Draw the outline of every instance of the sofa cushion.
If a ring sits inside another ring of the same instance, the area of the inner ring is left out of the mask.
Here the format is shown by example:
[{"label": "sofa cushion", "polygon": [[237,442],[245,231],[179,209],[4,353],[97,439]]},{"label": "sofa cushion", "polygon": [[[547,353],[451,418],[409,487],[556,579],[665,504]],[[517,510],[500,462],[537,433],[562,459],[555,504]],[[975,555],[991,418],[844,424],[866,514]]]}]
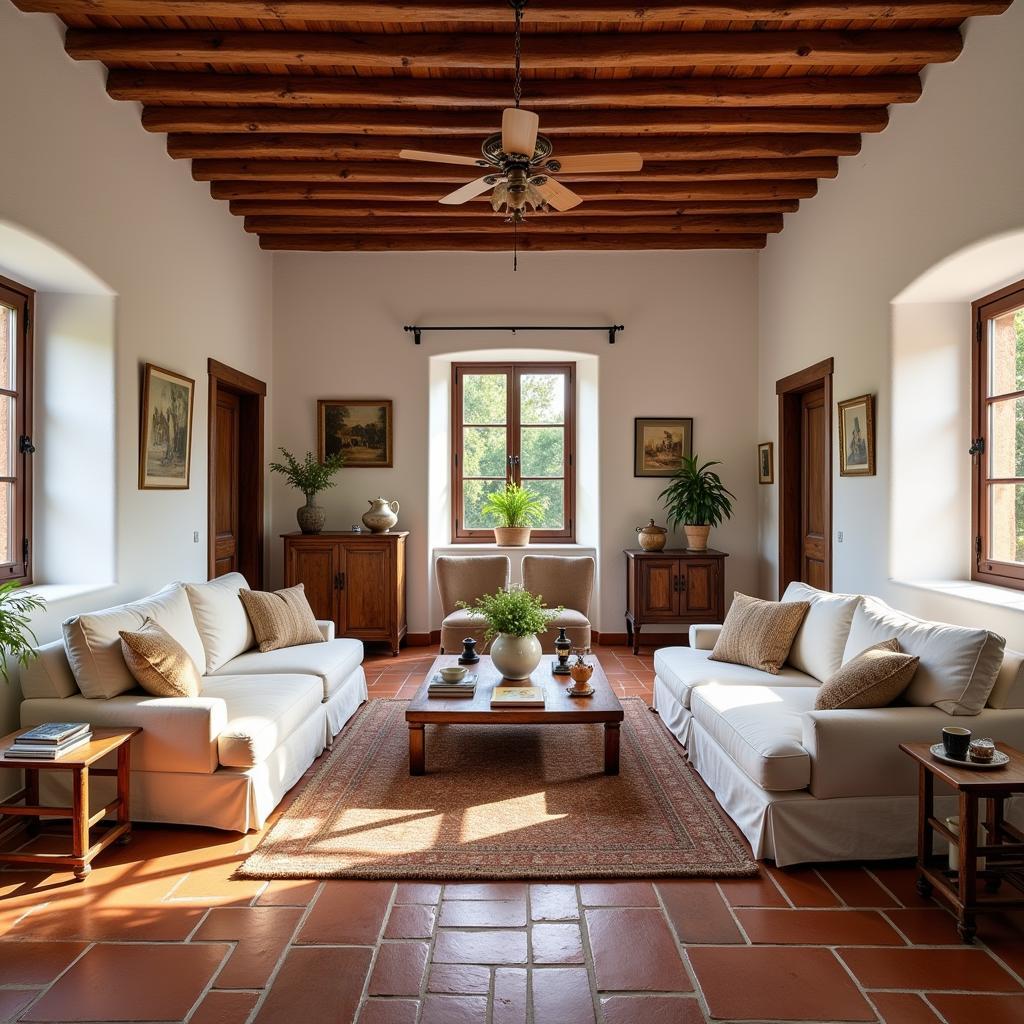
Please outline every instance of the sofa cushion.
[{"label": "sofa cushion", "polygon": [[787,659],[789,665],[823,682],[833,676],[842,665],[845,646],[855,610],[862,599],[857,595],[835,594],[817,589],[801,582],[790,582],[782,598],[783,602],[806,602],[809,606],[802,624],[795,637]]},{"label": "sofa cushion", "polygon": [[63,699],[80,693],[70,666],[63,640],[57,640],[34,649],[36,656],[22,666],[19,675],[19,684],[22,698],[26,700],[54,698]]},{"label": "sofa cushion", "polygon": [[189,654],[200,676],[206,672],[206,658],[204,648],[184,585],[180,583],[174,583],[152,596],[136,603],[138,609],[144,616],[150,618],[169,633]]},{"label": "sofa cushion", "polygon": [[706,683],[729,685],[813,686],[818,684],[815,679],[789,666],[782,668],[778,674],[774,675],[745,666],[709,660],[710,651],[683,647],[658,648],[654,655],[654,671],[680,705],[689,708],[692,689]]},{"label": "sofa cushion", "polygon": [[918,666],[919,658],[899,651],[899,641],[892,639],[871,647],[843,666],[820,687],[814,705],[816,710],[871,708],[885,707],[893,703],[909,684]]},{"label": "sofa cushion", "polygon": [[[996,680],[986,706],[997,709],[1024,709],[1024,654],[1006,648]],[[21,673],[24,680],[24,668]]]},{"label": "sofa cushion", "polygon": [[817,687],[731,686],[706,684],[696,688],[691,695],[691,708],[694,718],[746,775],[759,786],[768,791],[793,791],[805,789],[810,782],[811,768],[810,758],[801,741],[803,714],[812,708]]},{"label": "sofa cushion", "polygon": [[250,622],[238,594],[241,589],[248,589],[248,584],[240,573],[230,573],[203,584],[187,583],[185,587],[206,656],[206,674],[215,672],[232,658],[253,647],[255,640]]},{"label": "sofa cushion", "polygon": [[239,592],[239,597],[252,626],[258,650],[263,653],[294,646],[319,643],[324,641],[304,591],[304,584],[300,582],[295,586],[273,592],[258,592],[242,588]]},{"label": "sofa cushion", "polygon": [[201,687],[201,678],[194,663],[185,648],[161,626],[151,619],[147,619],[142,628],[136,631],[121,630],[120,635],[123,655],[129,670],[142,688],[149,694],[159,697],[198,697]]},{"label": "sofa cushion", "polygon": [[976,715],[984,707],[993,688],[1002,661],[1005,640],[990,631],[921,620],[892,609],[876,598],[866,597],[855,611],[843,658],[845,664],[869,647],[894,637],[899,641],[901,650],[920,658],[918,669],[904,696],[909,704],[919,706],[935,706],[952,715]]},{"label": "sofa cushion", "polygon": [[785,603],[764,601],[736,592],[720,634],[711,655],[711,660],[745,665],[776,675],[788,655],[797,632],[808,609],[808,603],[795,601]]},{"label": "sofa cushion", "polygon": [[225,675],[205,678],[203,682],[203,696],[222,700],[226,709],[226,721],[217,739],[218,756],[221,766],[246,769],[261,763],[299,726],[313,715],[322,715],[322,683],[316,677],[293,674],[268,675],[258,676]]},{"label": "sofa cushion", "polygon": [[231,660],[208,679],[229,675],[301,674],[318,677],[322,684],[322,700],[328,700],[362,662],[364,653],[362,641],[342,637],[329,642],[297,646],[264,653],[249,651]]}]

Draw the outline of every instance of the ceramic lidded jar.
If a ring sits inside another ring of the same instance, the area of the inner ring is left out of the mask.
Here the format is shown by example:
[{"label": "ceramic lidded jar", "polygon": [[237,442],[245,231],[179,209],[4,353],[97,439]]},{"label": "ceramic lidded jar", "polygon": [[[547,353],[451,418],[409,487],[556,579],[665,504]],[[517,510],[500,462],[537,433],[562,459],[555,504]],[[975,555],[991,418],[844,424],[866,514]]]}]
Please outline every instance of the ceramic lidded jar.
[{"label": "ceramic lidded jar", "polygon": [[362,522],[371,532],[378,533],[389,532],[398,522],[397,514],[400,509],[399,503],[382,497],[368,500],[369,510],[362,515]]},{"label": "ceramic lidded jar", "polygon": [[646,526],[635,528],[640,546],[647,551],[659,551],[665,548],[667,537],[668,529],[656,525],[652,517]]}]

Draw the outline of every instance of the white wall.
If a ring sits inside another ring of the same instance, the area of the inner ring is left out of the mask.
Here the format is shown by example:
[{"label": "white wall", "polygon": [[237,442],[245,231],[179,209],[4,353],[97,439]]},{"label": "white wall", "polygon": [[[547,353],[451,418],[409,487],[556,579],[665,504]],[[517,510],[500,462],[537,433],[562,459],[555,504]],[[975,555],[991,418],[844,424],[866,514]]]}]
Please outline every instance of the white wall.
[{"label": "white wall", "polygon": [[[867,392],[877,393],[877,475],[871,479],[841,478],[834,466],[834,529],[844,533],[844,543],[834,545],[834,589],[875,592],[916,614],[992,626],[1018,647],[1024,645],[1024,616],[1020,612],[891,582],[895,569],[918,578],[966,571],[969,531],[967,432],[969,300],[1006,283],[1022,270],[1020,255],[1004,245],[1005,261],[989,265],[990,280],[976,280],[974,297],[931,290],[925,295],[904,292],[932,267],[973,243],[1024,226],[1024,123],[1021,119],[1024,73],[1019,51],[1024,37],[1024,6],[1016,4],[1003,16],[967,22],[965,52],[954,64],[931,68],[919,103],[893,109],[890,127],[880,136],[866,136],[860,155],[842,159],[838,179],[821,183],[820,194],[787,219],[785,232],[771,239],[759,265],[759,420],[762,439],[777,438],[776,380],[828,356],[835,356],[834,398],[838,401]],[[766,595],[775,591],[777,576],[777,487],[763,488],[760,502],[760,584]],[[926,439],[907,422],[907,405],[895,419],[892,402],[913,395],[935,429]],[[916,531],[918,542],[910,557],[892,547]],[[929,309],[893,308],[896,299],[929,302]],[[935,458],[934,431],[947,457]],[[900,501],[899,516],[890,517],[891,502]],[[901,344],[894,349],[894,329],[900,330]],[[900,449],[893,451],[894,422]]]},{"label": "white wall", "polygon": [[[107,99],[102,65],[72,63],[63,52],[61,25],[51,17],[23,14],[3,3],[0,9],[0,126],[4,157],[0,162],[0,219],[38,236],[87,267],[114,297],[112,372],[116,401],[81,377],[65,385],[67,406],[109,421],[113,401],[116,444],[112,455],[100,456],[92,486],[82,485],[74,498],[84,519],[96,515],[96,506],[109,499],[111,479],[116,480],[114,584],[92,593],[55,601],[38,623],[40,640],[54,639],[64,615],[134,597],[176,578],[206,578],[206,360],[211,356],[268,381],[271,373],[271,260],[203,186],[190,180],[188,163],[169,160],[162,139],[141,130],[138,107]],[[137,485],[140,365],[154,361],[197,379],[191,489],[173,493],[139,491]],[[52,381],[61,368],[48,365],[47,332],[92,337],[103,327],[94,304],[82,301],[73,317],[71,305],[51,306],[53,319],[40,318],[36,352]],[[16,726],[17,687],[0,684],[0,733]],[[44,490],[35,497],[40,513],[55,499],[67,505],[68,496]],[[97,452],[83,440],[80,451],[58,453],[87,463]],[[0,272],[18,276],[18,253],[7,252]],[[75,535],[73,518],[59,524],[66,537]],[[110,580],[63,578],[61,583],[106,583]],[[52,282],[31,279],[24,282],[52,289]],[[25,270],[28,278],[41,269],[37,262]],[[85,559],[78,572],[93,575]],[[40,554],[40,568],[48,568],[45,554]]]},{"label": "white wall", "polygon": [[[742,252],[608,254],[604,253],[526,254],[513,275],[510,254],[276,254],[274,282],[275,366],[274,442],[302,452],[316,445],[315,400],[327,397],[393,398],[395,419],[395,464],[392,470],[342,469],[337,488],[324,495],[328,528],[345,529],[358,522],[368,498],[380,495],[401,501],[400,527],[411,531],[408,559],[410,631],[424,632],[440,624],[432,620],[428,508],[445,497],[429,487],[430,357],[486,349],[530,346],[555,358],[567,348],[597,358],[599,383],[600,525],[596,539],[601,577],[598,629],[624,633],[625,572],[622,548],[636,545],[634,527],[652,516],[665,521],[656,497],[667,481],[633,478],[633,420],[635,416],[693,416],[696,452],[723,460],[723,478],[738,497],[735,519],[713,534],[713,543],[728,552],[726,588],[748,590],[756,586],[756,476],[755,427],[756,255]],[[613,347],[604,334],[427,334],[418,348],[402,330],[406,323],[623,323],[626,329]],[[276,480],[273,486],[274,534],[295,529],[294,510],[303,500]],[[281,576],[281,547],[276,537],[271,559],[276,580]],[[580,499],[595,482],[588,475]]]}]

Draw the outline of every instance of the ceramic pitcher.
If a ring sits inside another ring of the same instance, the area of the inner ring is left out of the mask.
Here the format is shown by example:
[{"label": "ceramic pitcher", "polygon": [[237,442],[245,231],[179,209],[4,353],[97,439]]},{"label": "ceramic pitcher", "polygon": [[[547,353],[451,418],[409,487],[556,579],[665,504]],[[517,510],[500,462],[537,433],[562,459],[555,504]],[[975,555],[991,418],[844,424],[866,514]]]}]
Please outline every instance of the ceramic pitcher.
[{"label": "ceramic pitcher", "polygon": [[367,500],[370,508],[362,517],[362,522],[371,532],[378,533],[389,532],[398,522],[397,514],[400,509],[399,501],[390,501],[383,497]]}]

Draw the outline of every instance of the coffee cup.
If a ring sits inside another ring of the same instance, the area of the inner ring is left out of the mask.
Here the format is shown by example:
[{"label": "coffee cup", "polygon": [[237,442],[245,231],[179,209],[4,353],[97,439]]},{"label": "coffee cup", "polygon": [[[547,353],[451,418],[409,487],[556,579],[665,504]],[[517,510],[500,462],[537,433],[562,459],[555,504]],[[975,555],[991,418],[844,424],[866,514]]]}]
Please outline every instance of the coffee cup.
[{"label": "coffee cup", "polygon": [[946,755],[951,758],[966,761],[972,733],[968,729],[960,727],[944,727],[942,731],[942,740]]}]

